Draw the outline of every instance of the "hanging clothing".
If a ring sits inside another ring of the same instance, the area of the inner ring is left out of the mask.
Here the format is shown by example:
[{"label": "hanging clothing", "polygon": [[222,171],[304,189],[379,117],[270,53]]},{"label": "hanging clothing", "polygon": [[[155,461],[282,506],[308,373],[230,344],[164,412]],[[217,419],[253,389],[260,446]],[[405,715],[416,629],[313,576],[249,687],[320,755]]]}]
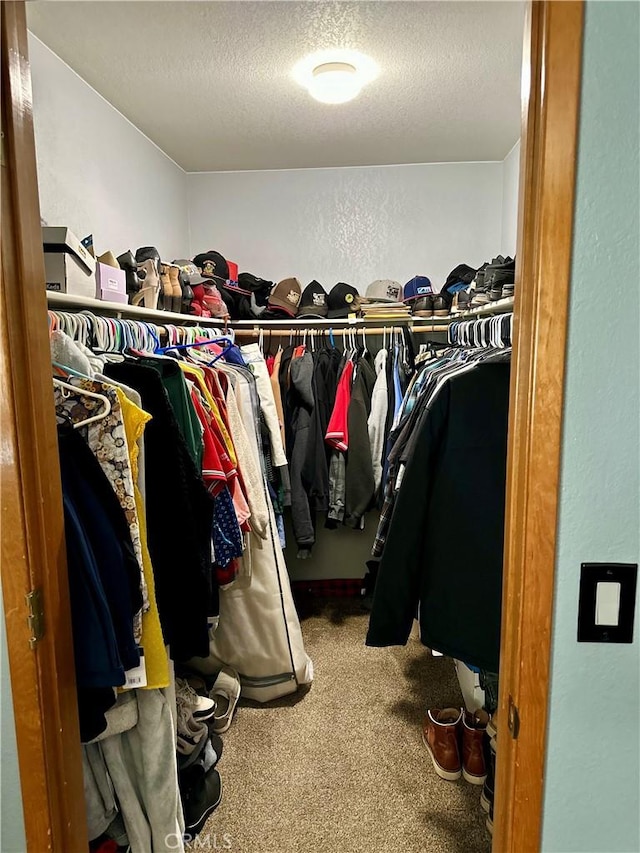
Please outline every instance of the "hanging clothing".
[{"label": "hanging clothing", "polygon": [[263,412],[269,433],[270,439],[273,463],[275,467],[280,468],[287,465],[287,459],[284,451],[277,411],[269,375],[264,358],[257,343],[245,345],[240,348],[243,358],[254,374],[261,407]]},{"label": "hanging clothing", "polygon": [[385,427],[388,403],[386,370],[387,350],[383,348],[376,354],[375,361],[376,378],[372,394],[371,409],[367,423],[374,480],[374,490],[376,494],[380,491],[382,476],[382,465],[385,437]]},{"label": "hanging clothing", "polygon": [[270,372],[270,380],[276,408],[282,444],[286,455],[286,440],[284,422],[284,415],[283,404],[279,380],[280,369],[282,354],[282,350],[280,347],[273,359],[272,366]]},{"label": "hanging clothing", "polygon": [[140,612],[135,615],[134,630],[136,642],[140,642],[142,631],[142,610],[149,611],[148,595],[144,575],[138,518],[128,446],[121,405],[115,389],[94,380],[73,377],[68,380],[68,384],[78,388],[79,393],[75,395],[56,386],[54,393],[57,414],[65,416],[73,423],[78,423],[100,414],[104,405],[103,401],[83,395],[83,390],[106,397],[110,405],[110,412],[84,427],[79,427],[86,438],[88,444],[110,483],[126,518],[135,556],[139,569],[139,581],[143,604]]},{"label": "hanging clothing", "polygon": [[114,687],[125,683],[125,671],[138,665],[140,658],[133,628],[135,616],[142,604],[137,563],[126,518],[103,470],[81,435],[67,423],[58,427],[58,439],[63,495],[72,624],[81,737],[85,742],[92,739],[106,728],[105,712],[116,702]]},{"label": "hanging clothing", "polygon": [[152,418],[145,431],[146,478],[148,543],[155,574],[158,608],[165,641],[170,645],[172,657],[179,661],[195,655],[206,655],[208,650],[207,620],[212,593],[211,534],[213,519],[213,502],[194,463],[176,419],[159,371],[154,366],[128,361],[105,364],[105,374],[135,388],[141,395],[143,406]]},{"label": "hanging clothing", "polygon": [[[243,558],[252,561],[250,578],[243,577],[227,588],[220,588],[220,615],[216,627],[211,632],[209,657],[204,660],[196,657],[188,663],[200,672],[215,672],[224,664],[233,667],[241,675],[242,695],[259,701],[268,701],[295,691],[299,685],[309,683],[313,677],[313,666],[305,652],[301,630],[292,595],[287,571],[278,537],[277,525],[272,504],[268,497],[266,480],[262,479],[264,505],[268,513],[267,538],[261,538],[253,531],[249,533]],[[225,365],[223,369],[234,377],[236,398],[243,423],[253,427],[246,432],[255,453],[259,452],[257,437],[260,413],[260,401],[257,394],[255,376],[245,370]]]},{"label": "hanging clothing", "polygon": [[484,669],[498,671],[506,467],[506,444],[509,394],[509,363],[487,362],[445,380],[425,417],[419,421],[403,473],[387,538],[379,568],[367,640],[370,646],[405,645],[419,609],[421,642],[444,653]]},{"label": "hanging clothing", "polygon": [[374,505],[375,485],[368,431],[368,419],[370,414],[372,394],[376,378],[374,369],[368,356],[362,355],[357,362],[347,417],[348,423],[349,447],[346,459],[345,508],[344,524],[355,529],[360,529],[364,526],[363,515]]},{"label": "hanging clothing", "polygon": [[123,389],[115,388],[122,411],[132,473],[135,503],[138,516],[143,570],[150,609],[142,615],[142,629],[141,644],[144,655],[147,684],[144,689],[152,689],[166,687],[169,683],[169,667],[167,653],[162,634],[155,592],[155,580],[148,547],[146,527],[146,513],[141,492],[138,487],[138,464],[140,456],[140,445],[144,432],[145,426],[151,418],[149,414],[129,400]]},{"label": "hanging clothing", "polygon": [[[305,467],[308,452],[311,426],[315,405],[312,382],[313,376],[313,360],[310,353],[292,359],[290,367],[290,383],[287,398],[288,408],[290,412],[292,439],[290,446],[290,467],[292,518],[294,534],[299,550],[297,556],[307,556],[315,540],[315,526],[308,494],[308,484],[304,479]],[[323,456],[322,463],[326,464]]]},{"label": "hanging clothing", "polygon": [[351,399],[352,381],[354,366],[353,361],[349,359],[346,362],[339,380],[334,407],[327,429],[325,440],[328,445],[336,450],[345,451],[349,449],[348,416],[349,406]]}]

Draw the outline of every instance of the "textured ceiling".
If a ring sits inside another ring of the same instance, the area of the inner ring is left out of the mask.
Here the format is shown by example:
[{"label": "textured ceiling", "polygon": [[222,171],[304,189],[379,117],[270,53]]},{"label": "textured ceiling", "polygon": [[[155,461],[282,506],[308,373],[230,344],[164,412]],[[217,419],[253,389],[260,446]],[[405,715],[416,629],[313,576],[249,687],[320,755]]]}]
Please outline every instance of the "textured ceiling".
[{"label": "textured ceiling", "polygon": [[[28,2],[29,29],[187,171],[261,169],[503,159],[520,134],[520,68],[524,14],[522,2],[295,2],[70,2]],[[382,73],[355,101],[334,107],[317,103],[291,79],[291,68],[305,54],[329,47],[354,48],[374,58]]]}]

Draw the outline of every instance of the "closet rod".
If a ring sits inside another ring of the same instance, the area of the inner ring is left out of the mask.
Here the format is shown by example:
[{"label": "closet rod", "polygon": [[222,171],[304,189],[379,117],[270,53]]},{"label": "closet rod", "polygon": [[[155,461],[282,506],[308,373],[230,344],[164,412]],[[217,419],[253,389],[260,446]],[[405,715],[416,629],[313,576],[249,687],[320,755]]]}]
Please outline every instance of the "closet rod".
[{"label": "closet rod", "polygon": [[[261,333],[270,336],[298,336],[304,333],[315,332],[329,335],[329,328],[321,328],[300,326],[291,328],[281,328],[261,327],[257,326],[251,329],[233,329],[235,337],[244,336],[256,337]],[[332,335],[347,335],[353,331],[359,336],[363,334],[368,335],[382,335],[390,332],[394,329],[402,329],[408,326],[391,324],[384,327],[367,327],[357,326],[342,328],[331,328]],[[414,326],[408,328],[414,333],[448,332],[449,325],[434,325],[432,326]]]}]

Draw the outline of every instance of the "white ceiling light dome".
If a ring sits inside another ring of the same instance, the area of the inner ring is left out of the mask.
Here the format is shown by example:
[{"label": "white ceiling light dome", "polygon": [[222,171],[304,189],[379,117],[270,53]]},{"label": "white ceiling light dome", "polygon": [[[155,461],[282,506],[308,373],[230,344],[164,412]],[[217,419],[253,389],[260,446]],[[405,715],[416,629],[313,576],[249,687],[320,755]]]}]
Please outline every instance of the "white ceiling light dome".
[{"label": "white ceiling light dome", "polygon": [[308,90],[312,97],[320,102],[328,104],[341,104],[352,100],[359,95],[363,87],[375,79],[379,73],[378,65],[369,57],[356,51],[344,49],[323,50],[309,55],[297,63],[292,70],[292,76],[299,84]]}]

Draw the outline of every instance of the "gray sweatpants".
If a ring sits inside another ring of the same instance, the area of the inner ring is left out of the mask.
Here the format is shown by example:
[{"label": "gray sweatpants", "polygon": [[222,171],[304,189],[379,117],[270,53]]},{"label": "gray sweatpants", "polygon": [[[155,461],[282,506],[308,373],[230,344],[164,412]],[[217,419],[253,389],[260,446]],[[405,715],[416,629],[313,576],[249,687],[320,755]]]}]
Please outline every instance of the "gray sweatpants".
[{"label": "gray sweatpants", "polygon": [[137,690],[138,722],[132,729],[85,746],[85,794],[90,833],[104,824],[105,816],[113,814],[113,803],[109,797],[109,778],[118,802],[132,853],[173,853],[184,850],[182,839],[184,823],[177,781],[177,768],[175,748],[175,729],[169,702],[161,690]]}]

